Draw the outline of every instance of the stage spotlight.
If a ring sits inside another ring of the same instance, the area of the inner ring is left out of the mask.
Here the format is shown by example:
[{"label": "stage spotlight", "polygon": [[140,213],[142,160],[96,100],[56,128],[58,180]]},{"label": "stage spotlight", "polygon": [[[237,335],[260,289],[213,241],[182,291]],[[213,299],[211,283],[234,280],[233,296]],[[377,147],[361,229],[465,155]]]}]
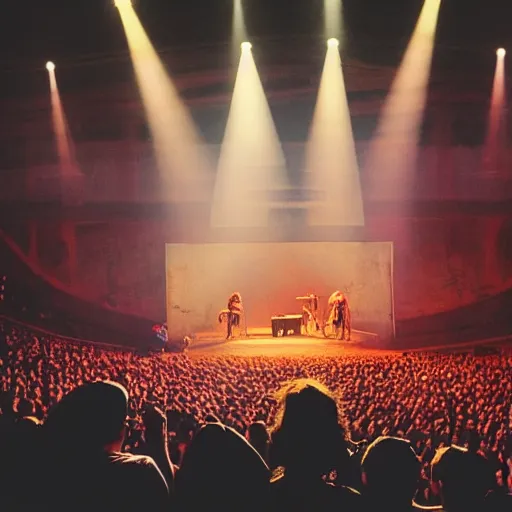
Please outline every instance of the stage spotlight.
[{"label": "stage spotlight", "polygon": [[345,82],[341,58],[336,39],[329,39],[314,115],[306,150],[306,165],[305,174],[307,190],[312,191],[315,198],[309,205],[308,218],[309,226],[335,227],[346,226],[364,226],[364,214],[358,163]]},{"label": "stage spotlight", "polygon": [[[126,0],[115,0],[126,37],[135,74],[152,137],[157,167],[161,176],[160,199],[166,202],[176,202],[182,204],[186,202],[201,203],[207,197],[209,181],[211,177],[208,150],[197,131],[189,111],[173,81],[169,76],[166,68],[155,49],[131,3]],[[191,218],[189,222],[180,223],[178,228],[190,233],[195,221]]]},{"label": "stage spotlight", "polygon": [[365,166],[370,179],[367,184],[365,196],[378,201],[399,201],[403,208],[403,213],[408,215],[405,205],[416,192],[416,188],[425,178],[413,172],[418,167],[419,145],[422,125],[427,104],[429,82],[441,0],[423,0],[423,7],[410,41],[381,112],[379,122],[370,146],[366,151]]},{"label": "stage spotlight", "polygon": [[[59,157],[61,176],[66,177],[79,174],[79,169],[73,155],[73,141],[67,122],[65,110],[61,100],[55,70],[56,66],[52,61],[47,61],[46,66],[48,73],[51,99],[53,126],[57,152]],[[71,199],[66,192],[65,199]]]},{"label": "stage spotlight", "polygon": [[331,38],[327,41],[328,47],[333,48],[338,48],[339,46],[339,40],[335,38]]},{"label": "stage spotlight", "polygon": [[243,42],[241,45],[241,49],[244,51],[250,51],[252,48],[252,44],[249,42]]},{"label": "stage spotlight", "polygon": [[[286,184],[286,163],[267,98],[250,47],[250,43],[244,43],[242,51],[230,107],[229,115],[219,157],[210,218],[212,228],[243,230],[247,228],[269,228],[270,205],[274,191],[282,189]],[[246,129],[248,119],[252,125],[250,130]]]},{"label": "stage spotlight", "polygon": [[507,142],[506,117],[504,113],[507,104],[506,85],[505,60],[506,51],[503,47],[497,50],[497,58],[491,102],[489,111],[487,135],[483,151],[483,158],[482,167],[485,172],[495,173],[500,172],[505,168],[506,164],[504,159],[506,152]]}]

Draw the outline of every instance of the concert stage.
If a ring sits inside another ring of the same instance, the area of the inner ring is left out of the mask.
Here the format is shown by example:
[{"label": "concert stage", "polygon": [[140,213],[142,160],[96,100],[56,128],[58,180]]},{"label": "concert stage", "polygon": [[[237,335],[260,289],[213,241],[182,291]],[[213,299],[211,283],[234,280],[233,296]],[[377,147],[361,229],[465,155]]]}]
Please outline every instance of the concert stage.
[{"label": "concert stage", "polygon": [[[169,339],[182,339],[187,336],[193,339],[192,347],[237,346],[232,343],[253,347],[276,347],[272,350],[283,352],[281,347],[310,347],[316,351],[344,346],[343,342],[324,338],[320,332],[317,338],[296,337],[301,331],[300,322],[306,310],[312,306],[309,302],[311,296],[316,297],[315,316],[319,325],[324,325],[330,314],[329,299],[336,290],[348,300],[354,343],[381,347],[389,344],[395,335],[393,297],[393,245],[386,242],[310,242],[265,243],[167,244],[166,249],[166,274],[167,320]],[[235,342],[226,342],[228,302],[235,293],[239,296],[242,311],[241,328],[249,327],[248,339]],[[276,335],[286,330],[288,336],[273,338],[271,327]],[[283,323],[282,319],[290,319],[290,324]],[[377,334],[366,334],[361,331]]]},{"label": "concert stage", "polygon": [[253,328],[248,330],[247,335],[233,340],[225,341],[223,332],[209,332],[199,333],[191,343],[188,352],[190,356],[216,355],[221,356],[249,356],[254,357],[267,356],[326,356],[347,355],[352,353],[373,352],[378,344],[378,338],[375,334],[358,331],[353,331],[351,341],[344,341],[333,339],[327,339],[320,335],[315,337],[297,336],[272,337],[271,328]]}]

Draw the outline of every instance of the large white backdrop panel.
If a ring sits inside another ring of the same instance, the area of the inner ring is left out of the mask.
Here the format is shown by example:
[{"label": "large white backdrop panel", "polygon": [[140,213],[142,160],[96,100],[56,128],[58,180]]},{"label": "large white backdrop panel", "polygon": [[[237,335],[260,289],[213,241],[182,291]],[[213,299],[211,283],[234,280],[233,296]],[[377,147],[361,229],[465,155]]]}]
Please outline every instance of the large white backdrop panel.
[{"label": "large white backdrop panel", "polygon": [[169,331],[171,338],[203,332],[218,331],[218,312],[227,306],[228,297],[235,291],[241,292],[246,312],[248,328],[270,327],[272,315],[300,313],[301,305],[294,297],[308,293],[328,296],[338,288],[347,294],[352,312],[352,328],[376,333],[386,340],[393,336],[393,306],[392,275],[393,247],[391,243],[344,242],[340,243],[257,243],[192,245],[188,244],[170,244],[166,246],[167,304]]}]

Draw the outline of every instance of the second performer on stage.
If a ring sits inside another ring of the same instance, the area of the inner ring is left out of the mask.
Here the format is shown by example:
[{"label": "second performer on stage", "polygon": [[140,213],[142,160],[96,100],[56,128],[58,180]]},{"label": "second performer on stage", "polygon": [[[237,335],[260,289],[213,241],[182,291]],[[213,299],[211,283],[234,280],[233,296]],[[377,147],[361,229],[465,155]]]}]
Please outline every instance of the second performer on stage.
[{"label": "second performer on stage", "polygon": [[345,339],[345,334],[349,335],[346,340],[350,341],[351,337],[351,320],[350,311],[347,298],[341,291],[335,291],[330,297],[328,303],[330,313],[328,322],[332,324],[336,331],[341,330],[341,334],[340,339]]}]

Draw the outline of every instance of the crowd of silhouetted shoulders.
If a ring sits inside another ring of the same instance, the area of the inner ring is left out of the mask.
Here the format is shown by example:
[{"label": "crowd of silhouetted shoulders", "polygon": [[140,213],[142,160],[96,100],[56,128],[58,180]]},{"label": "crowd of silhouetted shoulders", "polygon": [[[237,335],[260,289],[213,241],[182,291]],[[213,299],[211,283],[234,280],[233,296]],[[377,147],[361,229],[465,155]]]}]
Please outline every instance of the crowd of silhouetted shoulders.
[{"label": "crowd of silhouetted shoulders", "polygon": [[0,511],[194,511],[203,509],[226,511],[292,510],[303,511],[407,511],[432,508],[450,512],[511,510],[512,439],[510,435],[512,383],[512,358],[506,354],[483,357],[432,354],[408,355],[316,357],[237,357],[139,356],[132,353],[82,345],[20,329],[4,321],[0,325]]}]

